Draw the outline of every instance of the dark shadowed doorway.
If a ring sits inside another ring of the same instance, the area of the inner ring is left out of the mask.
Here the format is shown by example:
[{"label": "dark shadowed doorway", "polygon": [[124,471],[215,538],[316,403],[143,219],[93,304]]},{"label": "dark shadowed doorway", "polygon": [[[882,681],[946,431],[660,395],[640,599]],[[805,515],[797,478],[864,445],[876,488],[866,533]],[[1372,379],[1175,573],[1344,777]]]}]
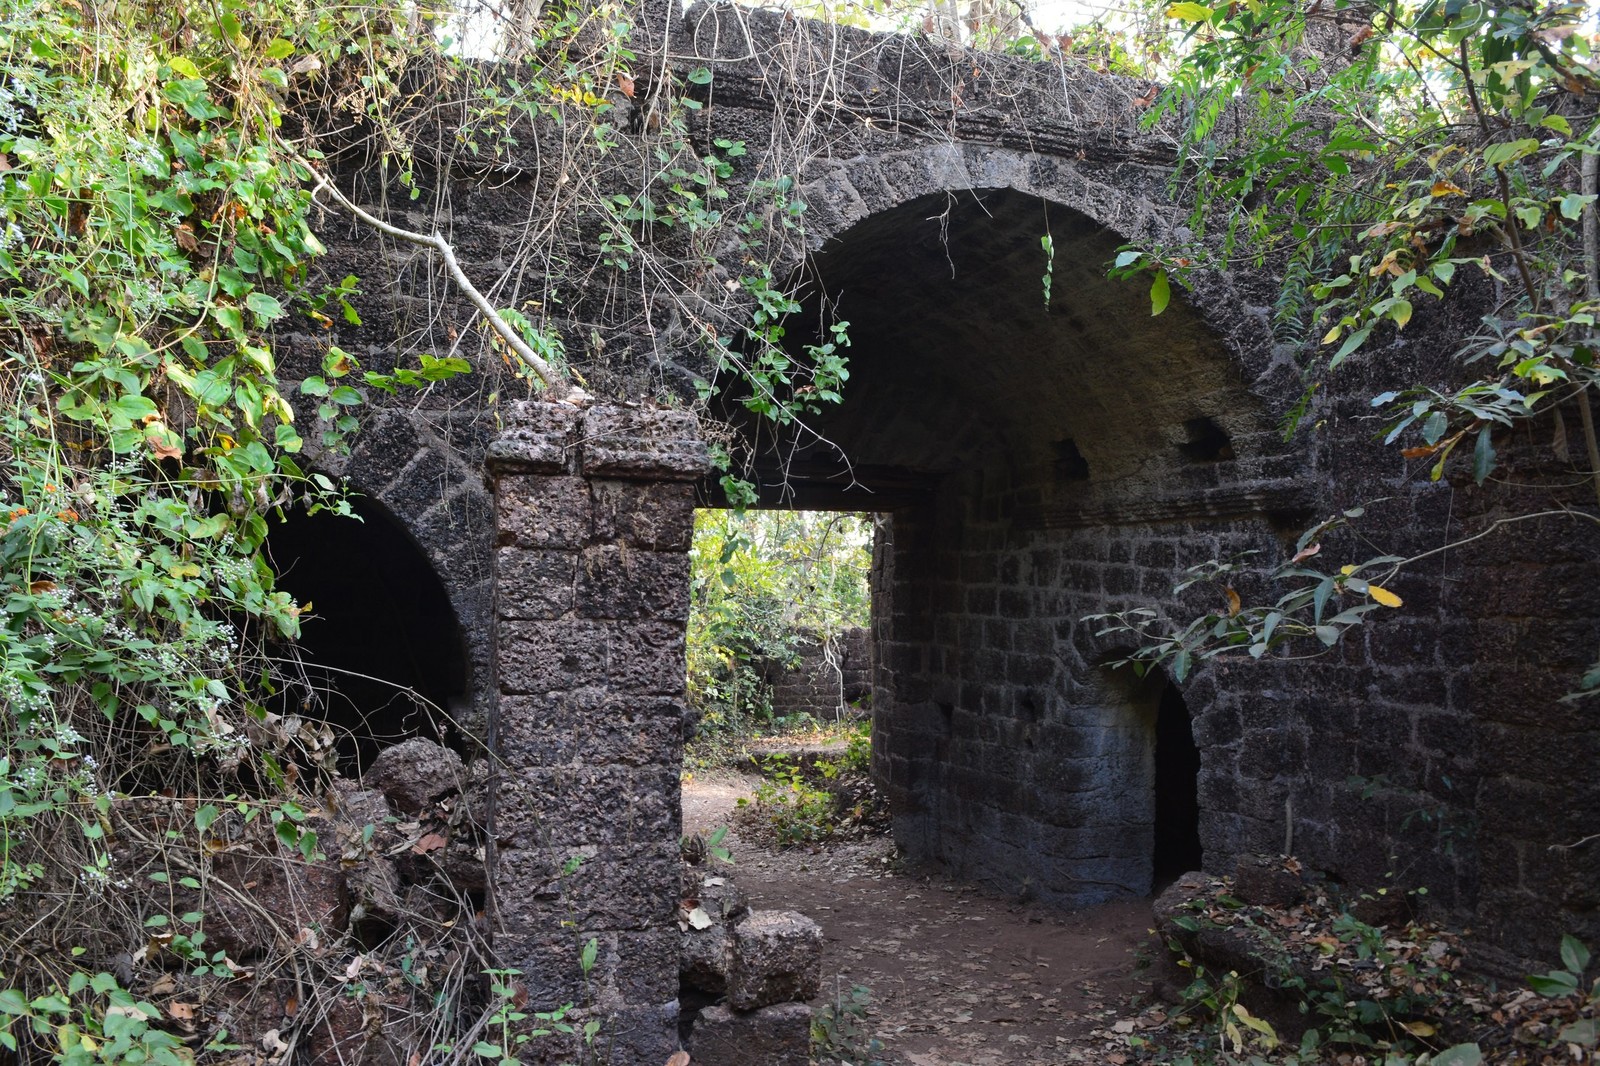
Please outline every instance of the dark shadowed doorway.
[{"label": "dark shadowed doorway", "polygon": [[1201,868],[1202,854],[1199,832],[1198,777],[1200,766],[1200,754],[1194,741],[1189,711],[1177,686],[1167,682],[1161,693],[1155,723],[1155,794],[1153,872],[1153,890],[1158,892],[1184,873]]},{"label": "dark shadowed doorway", "polygon": [[269,533],[267,550],[280,576],[279,586],[292,594],[305,610],[300,647],[304,668],[294,672],[277,710],[324,719],[334,730],[342,768],[363,769],[380,750],[412,735],[451,740],[450,707],[461,701],[468,684],[462,634],[447,595],[429,561],[398,522],[377,502],[360,498],[353,505],[359,520],[322,512],[311,516],[297,510]]}]

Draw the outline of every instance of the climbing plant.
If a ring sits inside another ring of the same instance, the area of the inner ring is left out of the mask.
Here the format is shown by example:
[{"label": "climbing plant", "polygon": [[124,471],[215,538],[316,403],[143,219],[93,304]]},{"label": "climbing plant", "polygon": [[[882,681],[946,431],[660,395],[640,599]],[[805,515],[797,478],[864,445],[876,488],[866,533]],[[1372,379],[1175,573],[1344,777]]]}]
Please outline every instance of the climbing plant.
[{"label": "climbing plant", "polygon": [[[1193,189],[1192,239],[1180,245],[1130,245],[1116,258],[1114,273],[1151,280],[1154,313],[1161,313],[1170,284],[1201,287],[1205,272],[1245,262],[1280,270],[1285,281],[1273,312],[1280,336],[1302,346],[1305,395],[1284,420],[1285,435],[1308,431],[1318,390],[1346,388],[1341,369],[1398,340],[1417,314],[1451,300],[1480,300],[1489,310],[1455,352],[1454,369],[1441,380],[1408,382],[1368,398],[1386,442],[1435,480],[1458,475],[1482,486],[1496,475],[1507,430],[1547,418],[1565,449],[1565,418],[1576,413],[1586,472],[1600,499],[1600,458],[1590,405],[1597,380],[1595,316],[1600,304],[1595,227],[1597,124],[1590,97],[1599,86],[1584,6],[1569,4],[1491,6],[1455,0],[1302,8],[1266,0],[1222,6],[1177,2],[1166,9],[1188,48],[1149,117],[1183,124],[1180,183]],[[1289,559],[1265,570],[1286,592],[1257,606],[1244,604],[1236,590],[1255,560],[1213,560],[1190,570],[1180,586],[1215,584],[1218,607],[1176,627],[1147,609],[1103,617],[1107,632],[1136,638],[1135,666],[1170,662],[1179,677],[1200,661],[1233,651],[1258,657],[1296,647],[1332,646],[1375,612],[1403,606],[1392,587],[1403,568],[1436,554],[1333,558],[1328,535],[1361,519],[1359,506],[1307,530]],[[1548,513],[1503,518],[1494,528],[1512,527]],[[1582,692],[1600,689],[1598,668],[1582,678]],[[1595,521],[1590,512],[1563,509],[1574,521]]]},{"label": "climbing plant", "polygon": [[[835,399],[847,373],[842,332],[793,354],[782,345],[793,302],[771,265],[802,236],[804,208],[777,158],[728,197],[745,145],[732,139],[701,145],[689,132],[710,72],[694,67],[637,87],[626,5],[550,6],[519,23],[514,70],[459,55],[454,11],[432,5],[249,0],[154,5],[47,0],[0,5],[0,443],[0,1044],[25,1061],[181,1061],[238,1050],[223,1031],[207,1030],[194,1048],[167,1033],[195,1015],[166,1014],[148,1001],[164,970],[229,980],[248,971],[207,937],[208,856],[262,845],[270,862],[325,860],[318,805],[335,765],[326,727],[286,714],[303,606],[278,588],[263,543],[286,509],[351,511],[325,460],[349,448],[367,404],[476,372],[486,396],[520,387],[580,401],[566,351],[598,331],[552,315],[569,293],[672,290],[684,262],[704,280],[722,240],[736,241],[744,269],[720,306],[684,302],[685,335],[741,385],[737,399],[763,418],[790,422]],[[400,225],[385,197],[421,202],[431,173],[451,171],[428,138],[449,113],[448,150],[469,168],[501,166],[531,136],[554,148],[567,177],[510,275],[543,256],[540,298],[502,298],[500,281],[477,286],[455,257],[446,216]],[[479,344],[413,350],[392,366],[366,366],[338,340],[371,313],[370,279],[326,272],[322,239],[331,213],[353,221],[380,239],[420,247],[483,323]],[[481,935],[462,921],[463,948],[429,980],[414,949],[394,947],[407,989],[461,1006],[473,1000],[467,970],[489,962]],[[278,956],[257,964],[345,988],[327,944],[291,929]],[[427,1012],[437,1037],[472,1027],[469,1012]],[[582,231],[602,253],[567,261],[561,235]],[[359,199],[352,172],[375,175],[380,191]],[[638,117],[626,151],[617,119],[628,108]],[[172,861],[128,865],[149,846]],[[278,369],[291,347],[301,364],[291,377]],[[434,79],[439,101],[417,94],[418,79]]]}]

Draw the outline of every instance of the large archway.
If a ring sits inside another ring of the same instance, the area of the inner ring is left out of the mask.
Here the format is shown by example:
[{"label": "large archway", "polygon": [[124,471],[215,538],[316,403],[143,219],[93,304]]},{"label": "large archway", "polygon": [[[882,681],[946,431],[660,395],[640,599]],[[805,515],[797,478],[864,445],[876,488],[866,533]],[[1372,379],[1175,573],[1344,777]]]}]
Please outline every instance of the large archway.
[{"label": "large archway", "polygon": [[[1294,505],[1296,466],[1248,388],[1236,339],[1219,336],[1182,295],[1153,317],[1146,286],[1105,277],[1122,238],[1079,212],[1009,188],[924,195],[860,221],[821,249],[809,265],[810,297],[794,341],[797,354],[833,320],[849,321],[851,372],[843,403],[786,437],[752,425],[761,495],[771,502],[889,512],[888,535],[879,537],[875,579],[875,770],[894,807],[896,838],[913,856],[942,864],[954,874],[1068,904],[1142,893],[1173,864],[1198,863],[1207,825],[1195,799],[1202,764],[1164,768],[1187,779],[1177,790],[1157,791],[1161,690],[1104,684],[1092,613],[1172,600],[1170,577],[1188,554],[1244,549],[1274,536],[1266,513]],[[1181,698],[1168,686],[1167,748],[1177,747]],[[1158,831],[1185,822],[1170,841]]]},{"label": "large archway", "polygon": [[456,718],[463,714],[469,679],[463,638],[447,593],[425,555],[383,505],[367,498],[352,500],[353,517],[295,511],[269,533],[267,550],[280,576],[279,582],[304,608],[299,664],[283,694],[283,709],[322,719],[333,728],[341,764],[348,769],[362,769],[379,750],[411,736],[458,741]]}]

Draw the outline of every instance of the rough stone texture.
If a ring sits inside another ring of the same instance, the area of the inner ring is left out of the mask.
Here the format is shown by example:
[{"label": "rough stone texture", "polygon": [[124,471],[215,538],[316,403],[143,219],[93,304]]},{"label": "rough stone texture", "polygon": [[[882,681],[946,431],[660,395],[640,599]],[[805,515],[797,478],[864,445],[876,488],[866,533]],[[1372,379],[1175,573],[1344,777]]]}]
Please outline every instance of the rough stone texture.
[{"label": "rough stone texture", "polygon": [[1233,873],[1233,895],[1244,903],[1267,907],[1288,908],[1305,899],[1305,887],[1299,875],[1286,868],[1281,858],[1266,856],[1245,856],[1240,859]]},{"label": "rough stone texture", "polygon": [[[677,1047],[680,934],[679,807],[687,605],[687,530],[692,529],[693,485],[709,468],[693,419],[681,412],[618,408],[570,409],[523,403],[511,411],[506,432],[488,453],[497,504],[497,649],[499,704],[494,741],[502,759],[491,834],[497,851],[495,899],[500,958],[523,971],[531,1010],[549,1010],[569,1001],[602,1023],[613,1063],[664,1061]],[[585,976],[578,963],[578,946],[593,939],[599,947],[594,969]],[[540,1062],[563,1049],[532,1047]],[[574,855],[583,861],[569,873],[563,870]]]},{"label": "rough stone texture", "polygon": [[809,918],[796,912],[751,911],[733,930],[733,951],[726,992],[727,1004],[735,1010],[745,1011],[770,1005],[811,999],[820,992],[823,931]]},{"label": "rough stone texture", "polygon": [[[679,910],[683,926],[680,959],[680,982],[686,988],[717,996],[724,993],[733,963],[734,925],[750,913],[745,892],[729,877],[709,874],[687,863],[682,869],[682,897]],[[696,909],[703,910],[713,924],[704,928],[697,928],[687,919]]]},{"label": "rough stone texture", "polygon": [[[915,856],[1003,888],[1070,903],[1148,892],[1154,872],[1158,687],[1132,684],[1100,665],[1130,649],[1100,637],[1085,615],[1149,605],[1180,619],[1215,606],[1200,589],[1174,597],[1172,576],[1187,565],[1247,550],[1276,562],[1306,523],[1377,497],[1361,532],[1399,556],[1434,548],[1512,515],[1584,504],[1581,476],[1548,456],[1553,425],[1499,446],[1509,464],[1504,484],[1435,483],[1372,437],[1370,396],[1413,384],[1452,387],[1451,351],[1501,299],[1488,280],[1464,301],[1419,306],[1403,337],[1344,366],[1293,443],[1282,443],[1277,424],[1302,394],[1306,343],[1274,331],[1275,279],[1246,272],[1201,277],[1157,319],[1140,287],[1106,280],[1102,267],[1125,241],[1186,242],[1185,211],[1168,193],[1172,130],[1139,131],[1144,83],[710,4],[679,14],[662,5],[647,20],[685,72],[704,63],[715,75],[695,136],[743,139],[751,152],[731,183],[789,170],[768,145],[789,144],[793,113],[820,118],[795,187],[807,203],[807,276],[851,325],[851,375],[843,404],[814,427],[841,445],[851,468],[806,440],[758,475],[765,500],[883,512],[874,573],[875,770],[894,808],[897,839]],[[1428,885],[1432,903],[1480,930],[1480,946],[1550,959],[1562,931],[1600,941],[1600,847],[1567,847],[1594,832],[1600,740],[1589,707],[1558,702],[1594,655],[1596,530],[1553,516],[1448,552],[1401,576],[1405,609],[1379,616],[1339,649],[1309,661],[1215,662],[1180,685],[1202,764],[1196,788],[1206,868],[1228,871],[1240,856],[1292,846],[1310,869],[1353,885]],[[506,410],[492,460],[517,490],[502,493],[496,522],[477,473],[496,422],[464,381],[440,384],[416,407],[380,409],[348,457],[317,460],[393,510],[436,563],[473,654],[469,731],[481,734],[492,698],[502,701],[497,741],[519,769],[656,765],[678,736],[669,643],[682,628],[666,587],[682,573],[657,555],[685,550],[691,521],[689,486],[627,480],[676,465],[674,414],[643,408]],[[368,292],[398,294],[334,336],[283,336],[284,374],[315,373],[330,338],[381,372],[418,349],[444,351],[474,333],[461,303],[424,307],[418,295],[438,287],[432,263],[326,220],[330,276],[359,273]],[[703,365],[674,307],[597,284],[614,317],[574,312],[605,344],[571,353],[593,391],[619,399],[688,398]],[[440,186],[463,263],[490,278],[514,258],[552,182],[532,148],[499,164],[491,183]],[[534,832],[538,818],[521,818],[507,867],[542,891],[569,848],[592,847],[607,878],[621,849],[657,860],[645,838],[664,829],[662,805],[642,801],[605,845]],[[624,877],[613,896],[576,909],[633,933],[665,903]],[[527,802],[543,806],[617,781],[575,778],[570,793],[541,778]],[[1322,547],[1330,568],[1374,553],[1369,544],[1335,534]],[[716,307],[742,263],[691,272]],[[1051,303],[1040,298],[1040,234],[1056,246]],[[540,922],[567,917],[559,884],[541,900]],[[355,194],[380,202],[374,176],[354,174]],[[531,265],[513,304],[548,282]],[[497,614],[489,590],[491,568],[502,576]]]},{"label": "rough stone texture", "polygon": [[395,810],[414,815],[428,808],[432,801],[447,794],[462,791],[466,781],[466,771],[460,756],[451,750],[424,738],[413,738],[385,749],[376,758],[365,774],[365,782],[381,792]]},{"label": "rough stone texture", "polygon": [[680,959],[680,983],[684,987],[712,995],[722,995],[726,990],[733,957],[733,934],[730,928],[719,923],[704,929],[691,928],[683,932]]},{"label": "rough stone texture", "polygon": [[739,1012],[720,1006],[708,1007],[701,1011],[694,1025],[690,1043],[694,1063],[698,1066],[805,1066],[809,1061],[809,1038],[811,1011],[804,1003],[782,1003],[750,1012]]},{"label": "rough stone texture", "polygon": [[799,661],[792,664],[770,662],[763,665],[763,676],[771,687],[773,712],[780,715],[808,714],[819,719],[828,719],[870,710],[872,675],[870,629],[853,628],[840,633],[830,641],[814,641],[799,647]]}]

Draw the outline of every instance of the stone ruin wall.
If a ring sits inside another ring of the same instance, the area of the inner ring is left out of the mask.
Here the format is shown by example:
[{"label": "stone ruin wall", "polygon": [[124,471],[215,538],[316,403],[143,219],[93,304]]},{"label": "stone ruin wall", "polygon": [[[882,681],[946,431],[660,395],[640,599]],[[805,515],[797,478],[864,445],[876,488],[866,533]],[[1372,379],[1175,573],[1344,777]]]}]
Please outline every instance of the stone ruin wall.
[{"label": "stone ruin wall", "polygon": [[872,648],[869,628],[858,627],[844,630],[829,640],[804,642],[797,650],[797,660],[792,663],[768,661],[762,665],[762,677],[770,685],[773,713],[778,716],[807,715],[822,722],[870,715],[873,672]]},{"label": "stone ruin wall", "polygon": [[[1323,430],[1280,448],[1265,428],[1300,395],[1291,354],[1269,336],[1270,279],[1241,277],[1226,297],[1198,300],[1195,315],[1224,342],[1225,372],[1259,409],[1256,429],[1234,433],[1237,459],[1200,466],[1171,459],[1166,490],[1135,480],[1077,497],[1036,459],[969,470],[893,510],[875,560],[876,767],[895,805],[897,837],[914,854],[1005,889],[1073,903],[1149,889],[1148,706],[1098,665],[1114,652],[1081,616],[1146,603],[1178,610],[1169,593],[1175,567],[1249,548],[1278,558],[1303,522],[1381,495],[1395,498],[1375,520],[1387,551],[1425,550],[1523,508],[1576,500],[1531,443],[1512,469],[1521,490],[1428,484],[1373,440],[1365,398],[1420,373],[1443,380],[1442,357],[1471,323],[1419,311],[1403,342],[1347,373],[1318,412]],[[1586,707],[1556,700],[1593,656],[1595,538],[1588,529],[1553,519],[1449,554],[1399,585],[1408,605],[1323,657],[1299,663],[1219,662],[1181,686],[1201,755],[1201,833],[1208,868],[1226,872],[1237,855],[1292,845],[1311,867],[1355,884],[1427,884],[1435,904],[1478,927],[1483,941],[1512,955],[1547,956],[1561,931],[1600,941],[1597,849],[1563,847],[1593,832],[1600,805],[1600,743]],[[481,733],[494,717],[509,791],[499,819],[502,876],[528,887],[572,844],[654,867],[677,843],[672,640],[684,602],[666,595],[618,606],[640,590],[607,583],[656,549],[594,519],[611,474],[564,467],[560,474],[515,473],[514,480],[566,478],[577,497],[546,500],[546,521],[579,523],[560,544],[494,543],[494,509],[481,467],[503,414],[484,408],[481,385],[463,379],[378,414],[349,456],[321,462],[388,506],[428,554],[451,595],[474,672],[464,720]],[[836,148],[802,173],[818,244],[919,195],[965,188],[1010,188],[1080,212],[1120,237],[1166,232],[1182,217],[1161,200],[1163,141],[1134,135],[1134,115],[1078,126],[1031,94],[998,94],[1002,79],[978,79],[965,109],[953,106],[939,79],[887,81],[847,78],[852,106],[881,121],[843,123]],[[775,20],[741,16],[739,38],[723,15],[680,26],[705,56],[728,52],[717,74],[730,96],[708,121],[759,146],[775,120],[757,43],[793,32]],[[606,963],[656,950],[667,890],[642,873],[599,876],[592,872],[581,926],[608,931]],[[465,185],[455,193],[462,258],[487,276],[521,231],[505,223],[532,189],[511,179],[486,192]],[[584,371],[618,399],[674,392],[689,358],[662,338],[636,345],[625,338]],[[551,934],[573,905],[565,890],[518,900],[504,943],[516,954],[568,960],[570,940]],[[567,604],[565,620],[505,613],[556,608],[510,591],[535,562],[570,574],[598,599]],[[443,351],[448,343],[371,315],[362,331],[341,328],[339,341],[378,369],[405,343]],[[619,663],[638,637],[660,669],[614,682],[655,709],[639,719],[587,676],[601,643]],[[649,969],[611,982],[617,1008],[657,1035],[674,979]],[[427,263],[387,250],[398,322],[432,277]],[[371,241],[330,221],[333,274],[374,264]],[[315,366],[327,338],[286,336],[287,370]],[[528,653],[523,662],[492,661],[497,631]],[[691,506],[691,483],[660,472],[679,512]],[[503,570],[496,614],[495,557],[519,566]]]}]

